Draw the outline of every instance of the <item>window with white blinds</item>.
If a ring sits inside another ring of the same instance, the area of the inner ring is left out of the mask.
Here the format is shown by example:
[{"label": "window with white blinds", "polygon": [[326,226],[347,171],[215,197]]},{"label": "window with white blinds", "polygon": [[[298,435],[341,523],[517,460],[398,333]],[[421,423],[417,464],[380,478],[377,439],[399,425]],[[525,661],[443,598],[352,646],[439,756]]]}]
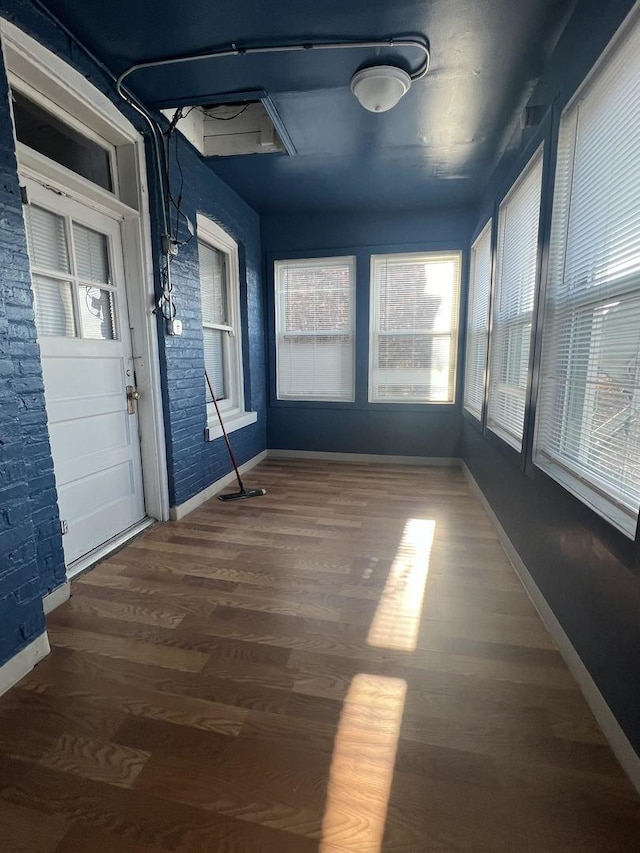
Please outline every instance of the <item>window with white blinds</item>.
[{"label": "window with white blinds", "polygon": [[30,203],[25,208],[26,230],[31,269],[37,330],[40,337],[66,337],[105,341],[117,339],[116,312],[116,289],[111,272],[108,236],[62,215]]},{"label": "window with white blinds", "polygon": [[518,451],[522,446],[533,313],[536,292],[538,241],[543,157],[541,148],[532,159],[499,207],[495,287],[492,316],[487,424],[490,429]]},{"label": "window with white blinds", "polygon": [[333,257],[312,259],[277,261],[275,267],[276,345],[277,399],[284,400],[354,401],[354,315],[355,257]]},{"label": "window with white blinds", "polygon": [[489,313],[491,286],[491,221],[489,221],[472,246],[471,254],[467,322],[464,399],[464,408],[477,418],[481,420],[484,397],[489,331]]},{"label": "window with white blinds", "polygon": [[374,255],[371,260],[370,370],[369,402],[453,403],[455,398],[460,282],[460,253],[417,253],[410,254]]},{"label": "window with white blinds", "polygon": [[634,537],[640,501],[640,21],[625,31],[562,116],[552,226],[549,275],[544,318],[540,392],[534,458],[536,464],[630,536]]},{"label": "window with white blinds", "polygon": [[229,393],[229,375],[231,366],[230,361],[233,355],[229,350],[229,336],[235,333],[228,314],[228,281],[224,254],[219,250],[200,241],[198,248],[200,273],[205,369],[218,401],[227,400]]},{"label": "window with white blinds", "polygon": [[[199,214],[197,218],[198,242],[198,252],[204,359],[204,366],[229,431],[245,424],[244,388],[242,356],[242,332],[240,318],[240,276],[237,244],[220,226]],[[207,399],[211,436],[217,437],[219,425],[209,388],[203,375],[203,385]]]}]

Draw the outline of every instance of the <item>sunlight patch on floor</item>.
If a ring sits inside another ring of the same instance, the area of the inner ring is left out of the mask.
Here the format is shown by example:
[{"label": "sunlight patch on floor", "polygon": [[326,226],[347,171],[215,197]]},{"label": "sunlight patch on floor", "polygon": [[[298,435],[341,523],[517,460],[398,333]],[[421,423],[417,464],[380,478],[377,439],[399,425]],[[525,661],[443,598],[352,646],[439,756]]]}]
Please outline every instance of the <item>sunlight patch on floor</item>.
[{"label": "sunlight patch on floor", "polygon": [[406,682],[401,679],[362,673],[352,679],[344,704],[334,744],[320,848],[320,853],[377,853],[381,850],[407,688]]},{"label": "sunlight patch on floor", "polygon": [[435,520],[409,519],[405,525],[404,531],[367,637],[368,644],[375,647],[406,651],[412,651],[416,648],[431,554],[436,524]]}]

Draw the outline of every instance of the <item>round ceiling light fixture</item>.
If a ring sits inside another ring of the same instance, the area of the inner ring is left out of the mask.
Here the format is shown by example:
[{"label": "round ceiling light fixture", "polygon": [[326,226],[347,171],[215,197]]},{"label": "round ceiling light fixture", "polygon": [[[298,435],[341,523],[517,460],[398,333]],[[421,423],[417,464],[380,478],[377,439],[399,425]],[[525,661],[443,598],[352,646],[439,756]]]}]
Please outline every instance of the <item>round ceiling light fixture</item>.
[{"label": "round ceiling light fixture", "polygon": [[412,79],[408,73],[398,67],[386,65],[380,65],[363,69],[355,73],[351,80],[350,86],[351,90],[362,106],[369,111],[378,113],[387,111],[396,105],[408,91],[411,85]]}]

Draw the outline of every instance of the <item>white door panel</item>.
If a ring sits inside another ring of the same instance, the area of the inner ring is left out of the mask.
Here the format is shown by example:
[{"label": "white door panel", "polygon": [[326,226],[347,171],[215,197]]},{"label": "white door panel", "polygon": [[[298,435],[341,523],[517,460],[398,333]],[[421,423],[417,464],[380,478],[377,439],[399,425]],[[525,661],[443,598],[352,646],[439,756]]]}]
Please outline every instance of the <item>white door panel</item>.
[{"label": "white door panel", "polygon": [[83,418],[83,428],[79,429],[77,420],[68,420],[57,423],[54,431],[50,431],[50,440],[53,453],[59,465],[78,460],[97,451],[106,454],[119,448],[126,448],[132,439],[129,428],[129,418],[120,412],[115,411]]},{"label": "white door panel", "polygon": [[[59,493],[61,502],[76,521],[97,516],[106,506],[110,511],[104,514],[111,517],[112,507],[118,506],[122,509],[128,504],[135,487],[130,460],[124,460],[114,466],[89,473],[60,486]],[[108,529],[108,524],[100,523],[100,529]]]},{"label": "white door panel", "polygon": [[69,531],[62,538],[67,566],[141,520],[145,516],[137,414],[127,410],[127,387],[136,385],[128,318],[119,221],[29,181],[27,223],[39,342],[41,350],[49,433],[54,464],[60,514]]},{"label": "white door panel", "polygon": [[[103,398],[89,397],[85,398],[82,418],[94,418],[109,414],[116,411],[120,411],[122,397],[121,393],[107,395]],[[47,409],[50,431],[53,424],[64,423],[78,419],[78,400],[64,400],[50,403],[47,400]]]},{"label": "white door panel", "polygon": [[[125,445],[102,452],[96,451],[78,456],[74,459],[61,460],[56,469],[56,481],[59,492],[62,487],[77,484],[79,493],[85,481],[113,468],[118,467],[130,461],[130,453]],[[99,494],[90,497],[91,502],[99,506],[104,497],[105,504],[113,501],[113,496]],[[127,494],[132,490],[128,488]],[[62,516],[68,520],[67,515]],[[65,510],[61,506],[61,511]]]},{"label": "white door panel", "polygon": [[[98,397],[105,393],[120,393],[122,386],[123,368],[125,357],[117,353],[102,352],[92,353],[93,346],[82,341],[73,341],[73,345],[78,344],[78,353],[74,356],[58,356],[55,351],[56,347],[40,338],[41,348],[45,343],[48,357],[47,373],[48,385],[47,393],[52,400],[76,399],[83,396]],[[117,346],[118,342],[109,342],[108,347]],[[69,385],[68,378],[73,375],[73,385]],[[62,343],[56,339],[56,344]]]},{"label": "white door panel", "polygon": [[[73,553],[78,552],[79,556],[96,548],[96,539],[100,540],[98,544],[107,541],[119,532],[131,526],[131,515],[134,479],[131,463],[128,461],[113,468],[101,471],[86,478],[75,481],[58,489],[59,501],[61,512],[66,512],[72,520],[74,528]],[[69,532],[73,529],[69,520]],[[95,497],[100,494],[100,501]],[[63,539],[67,539],[68,533]]]}]

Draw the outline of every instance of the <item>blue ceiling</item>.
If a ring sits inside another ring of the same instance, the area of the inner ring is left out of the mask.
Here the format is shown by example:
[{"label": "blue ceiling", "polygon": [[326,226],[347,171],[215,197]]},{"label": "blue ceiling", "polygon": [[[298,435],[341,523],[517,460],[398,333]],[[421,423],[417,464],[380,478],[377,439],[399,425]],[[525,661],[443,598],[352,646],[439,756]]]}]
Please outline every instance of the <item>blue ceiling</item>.
[{"label": "blue ceiling", "polygon": [[264,89],[271,97],[297,150],[297,155],[257,155],[208,160],[212,168],[260,213],[320,210],[392,210],[459,206],[475,202],[486,184],[497,149],[541,71],[574,0],[323,0],[190,0],[181,5],[172,0],[45,0],[45,4],[116,74],[141,61],[228,46],[303,42],[315,39],[359,39],[422,35],[431,42],[432,68],[393,110],[383,114],[367,113],[349,92],[350,77],[361,66],[386,61],[410,69],[419,66],[421,56],[415,49],[330,51],[235,57],[139,71],[126,83],[147,104],[158,106],[201,103],[221,92]]}]

